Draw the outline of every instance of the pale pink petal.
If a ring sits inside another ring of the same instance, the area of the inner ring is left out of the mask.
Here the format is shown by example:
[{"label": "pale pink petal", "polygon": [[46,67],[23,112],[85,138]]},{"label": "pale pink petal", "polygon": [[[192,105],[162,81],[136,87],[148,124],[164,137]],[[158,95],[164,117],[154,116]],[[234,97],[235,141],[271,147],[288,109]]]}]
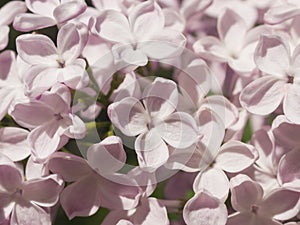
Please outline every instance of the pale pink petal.
[{"label": "pale pink petal", "polygon": [[127,211],[123,210],[110,210],[110,211],[104,219],[102,223],[102,225],[105,225],[118,224],[119,221],[127,220],[131,220],[130,219],[127,214]]},{"label": "pale pink petal", "polygon": [[27,8],[32,12],[37,14],[44,15],[49,16],[47,17],[52,17],[53,10],[60,4],[60,0],[49,0],[45,1],[41,0],[25,0]]},{"label": "pale pink petal", "polygon": [[177,81],[181,91],[184,96],[187,95],[194,104],[195,107],[197,107],[200,101],[206,96],[210,89],[211,85],[211,74],[209,69],[207,65],[204,60],[198,59],[193,61],[178,75]]},{"label": "pale pink petal", "polygon": [[186,113],[182,112],[176,112],[164,119],[164,121],[160,124],[158,125],[154,128],[157,133],[161,136],[163,140],[173,147],[178,148],[186,148],[190,146],[195,143],[198,137],[198,132],[196,124],[196,122],[193,117]]},{"label": "pale pink petal", "polygon": [[23,181],[23,176],[22,174],[15,164],[3,155],[0,155],[0,161],[1,159],[0,168],[0,190],[2,193],[5,192],[14,193],[16,190],[16,188],[20,187]]},{"label": "pale pink petal", "polygon": [[49,175],[49,176],[37,179],[31,180],[28,181],[23,184],[22,193],[22,197],[27,200],[40,206],[45,207],[49,207],[53,206],[58,202],[60,193],[63,188],[63,181],[56,175]]},{"label": "pale pink petal", "polygon": [[15,16],[21,13],[23,13],[27,11],[27,9],[25,3],[20,1],[10,1],[5,4],[5,5],[1,7],[0,12],[0,24],[3,25],[7,25],[12,23],[14,19]]},{"label": "pale pink petal", "polygon": [[93,24],[92,32],[98,34],[103,38],[113,42],[120,43],[129,44],[132,39],[132,35],[130,30],[129,23],[127,19],[123,13],[112,10],[106,10],[98,17],[93,21],[91,21],[95,24]]},{"label": "pale pink petal", "polygon": [[293,123],[287,119],[285,115],[280,115],[275,118],[272,124],[272,132],[275,138],[276,143],[280,146],[284,147],[284,149],[290,150],[294,148],[298,148],[299,144],[299,140],[297,135],[300,130],[300,126],[297,124]]},{"label": "pale pink petal", "polygon": [[146,131],[147,127],[147,115],[143,106],[138,99],[131,97],[127,97],[118,102],[109,105],[108,110],[108,115],[113,124],[119,129],[121,130],[121,132],[128,136],[135,136]]},{"label": "pale pink petal", "polygon": [[46,165],[42,163],[35,162],[33,157],[29,157],[29,158],[26,165],[25,172],[26,178],[27,180],[31,180],[35,179],[40,178],[48,174],[49,172],[47,168],[46,170]]},{"label": "pale pink petal", "polygon": [[[272,77],[273,76],[265,76],[255,80],[246,86],[241,93],[240,98],[240,102],[242,106],[252,113],[260,115],[266,115],[274,111],[279,105],[281,103],[284,96],[284,88],[285,82]],[[276,98],[273,97],[276,96]]]},{"label": "pale pink petal", "polygon": [[84,159],[78,156],[76,156],[72,154],[60,152],[55,152],[57,153],[52,154],[47,163],[47,167],[50,171],[59,175],[67,182],[70,182],[75,181],[87,175],[92,172],[92,170]]},{"label": "pale pink petal", "polygon": [[32,149],[32,155],[39,160],[46,160],[51,154],[57,150],[58,150],[60,142],[60,135],[58,134],[59,124],[54,120],[52,120],[47,123],[40,126],[31,131],[31,132],[28,137],[28,140],[30,145]]},{"label": "pale pink petal", "polygon": [[139,203],[141,193],[141,189],[132,178],[122,175],[118,175],[113,177],[108,177],[109,179],[103,177],[99,179],[99,194],[101,201],[101,206],[111,209],[118,209],[129,210],[135,208]]},{"label": "pale pink petal", "polygon": [[167,160],[169,156],[169,153],[168,148],[166,144],[156,132],[155,130],[151,130],[149,131],[139,135],[136,140],[135,143],[135,149],[137,154],[139,165],[144,168],[152,170],[157,168],[164,164]]},{"label": "pale pink petal", "polygon": [[82,178],[76,182],[66,187],[61,194],[61,203],[63,208],[67,215],[70,220],[77,216],[90,216],[94,214],[100,208],[101,200],[99,194],[99,190],[103,187],[100,187],[97,181],[94,176],[87,176]]},{"label": "pale pink petal", "polygon": [[237,121],[239,116],[237,108],[226,98],[223,96],[219,95],[215,95],[213,96],[209,96],[204,99],[201,103],[200,108],[202,107],[205,108],[210,109],[214,112],[222,119],[225,126],[225,128],[227,128],[232,125]]},{"label": "pale pink petal", "polygon": [[156,2],[151,1],[147,1],[140,4],[139,4],[130,11],[128,18],[131,28],[132,31],[136,36],[140,42],[151,40],[152,36],[156,33],[161,31],[164,26],[164,15],[161,8],[160,7]]},{"label": "pale pink petal", "polygon": [[184,17],[188,19],[189,18],[196,15],[197,14],[204,13],[202,12],[214,2],[211,0],[193,0],[191,1],[183,1],[180,9],[181,13],[183,13]]},{"label": "pale pink petal", "polygon": [[199,132],[202,137],[201,137],[200,141],[204,146],[201,148],[205,151],[203,156],[208,164],[210,164],[214,159],[218,153],[221,145],[222,144],[225,133],[225,129],[224,124],[221,118],[214,112],[208,109],[202,109],[198,112],[197,119],[198,117],[198,122]]},{"label": "pale pink petal", "polygon": [[269,218],[258,215],[248,212],[244,212],[235,214],[229,216],[228,219],[227,225],[239,225],[243,224],[244,225],[259,225],[257,224],[264,225],[282,225],[282,223],[276,221]]},{"label": "pale pink petal", "polygon": [[85,137],[86,131],[87,130],[84,122],[76,115],[70,114],[68,118],[69,119],[71,119],[72,123],[64,133],[64,135],[65,135],[71,138],[76,139],[81,139]]},{"label": "pale pink petal", "polygon": [[257,165],[265,171],[273,171],[274,166],[273,165],[272,159],[274,143],[270,136],[266,130],[267,129],[262,128],[254,133],[251,139],[251,143],[254,145],[258,152],[259,156],[259,157],[256,162]]},{"label": "pale pink petal", "polygon": [[148,62],[148,58],[146,54],[138,48],[134,49],[131,45],[118,44],[113,46],[113,52],[116,56],[115,58],[121,62],[125,61],[125,65],[119,67],[123,68],[127,66],[127,64],[131,65],[140,66],[145,66]]},{"label": "pale pink petal", "polygon": [[56,22],[53,18],[49,17],[40,15],[28,13],[23,13],[16,15],[13,24],[13,26],[16,30],[24,32],[26,32],[34,30],[38,30],[43,28],[50,27],[56,25]]},{"label": "pale pink petal", "polygon": [[126,153],[124,149],[122,144],[122,140],[119,137],[115,136],[109,136],[99,143],[95,144],[90,147],[89,148],[87,152],[87,159],[90,166],[94,169],[101,174],[104,173],[111,173],[116,172],[123,167],[126,160]]},{"label": "pale pink petal", "polygon": [[64,67],[59,69],[60,74],[59,75],[56,80],[62,83],[73,89],[79,89],[83,86],[86,86],[85,76],[88,76],[85,70],[86,64],[86,62],[82,59],[77,59],[71,64],[69,64]]},{"label": "pale pink petal", "polygon": [[13,210],[13,212],[11,218],[11,224],[24,225],[42,225],[40,224],[47,225],[52,225],[51,221],[50,214],[45,211],[41,208],[31,203],[20,198],[19,198]]},{"label": "pale pink petal", "polygon": [[144,103],[146,108],[152,117],[156,117],[158,119],[162,120],[171,114],[176,108],[178,101],[178,92],[176,84],[174,81],[168,80],[160,77],[155,79],[153,83],[146,87],[143,94],[143,101]]},{"label": "pale pink petal", "polygon": [[253,57],[257,43],[255,42],[245,46],[239,53],[238,58],[231,58],[228,63],[233,70],[242,75],[247,76],[247,77],[251,75],[251,73],[256,67]]},{"label": "pale pink petal", "polygon": [[0,103],[0,119],[2,120],[8,112],[15,98],[15,93],[9,88],[5,88],[5,86],[0,88],[0,96],[2,100]]},{"label": "pale pink petal", "polygon": [[134,72],[130,73],[127,73],[123,81],[113,92],[110,98],[110,99],[114,101],[114,102],[119,101],[125,98],[126,97],[134,97],[138,99],[141,97],[141,88],[138,82],[139,80],[139,79]]},{"label": "pale pink petal", "polygon": [[68,1],[70,2],[65,2],[60,5],[54,9],[53,14],[53,15],[59,25],[60,24],[67,22],[67,21],[77,17],[77,16],[81,14],[86,10],[87,6],[85,2],[81,1]]},{"label": "pale pink petal", "polygon": [[53,85],[50,90],[50,93],[53,93],[57,95],[64,101],[67,106],[70,106],[71,104],[71,99],[72,101],[71,97],[72,99],[71,93],[69,89],[66,85],[62,84],[55,84],[57,85]]},{"label": "pale pink petal", "polygon": [[10,195],[1,193],[0,196],[0,209],[1,207],[0,214],[0,224],[3,225],[10,225],[10,223],[5,223],[9,217],[13,209],[15,204],[12,199]]},{"label": "pale pink petal", "polygon": [[230,57],[228,53],[228,52],[224,46],[224,45],[218,38],[211,36],[206,36],[197,41],[193,44],[193,48],[195,52],[196,53],[205,58],[209,60],[215,60],[221,62],[227,62],[228,58]]},{"label": "pale pink petal", "polygon": [[5,127],[0,129],[0,152],[8,157],[13,161],[18,161],[22,160],[26,158],[30,155],[31,150],[27,141],[27,137],[29,133],[27,130],[16,127]]},{"label": "pale pink petal", "polygon": [[16,54],[15,52],[10,50],[5,50],[7,51],[3,51],[0,55],[0,60],[1,72],[2,70],[0,77],[1,80],[6,80],[8,79],[10,74],[13,70],[16,58]]},{"label": "pale pink petal", "polygon": [[216,198],[212,196],[209,192],[203,190],[200,192],[195,194],[195,196],[188,201],[185,205],[183,211],[183,215],[185,222],[189,225],[225,225],[227,220],[227,210],[225,204]]},{"label": "pale pink petal", "polygon": [[161,204],[156,198],[150,198],[146,199],[142,201],[142,203],[137,209],[135,213],[132,217],[133,217],[132,220],[134,224],[149,225],[156,224],[165,225],[169,225],[170,223],[169,221],[166,207]]},{"label": "pale pink petal", "polygon": [[187,40],[183,34],[177,31],[169,29],[164,29],[154,36],[151,39],[144,42],[139,42],[137,47],[149,57],[157,60],[162,59],[170,58],[178,56],[183,52]]},{"label": "pale pink petal", "polygon": [[299,198],[300,196],[298,192],[296,192],[284,189],[277,189],[266,196],[264,200],[260,205],[262,213],[268,216],[274,217],[275,219],[282,220],[287,220],[292,218],[298,214],[299,210]]},{"label": "pale pink petal", "polygon": [[24,77],[24,81],[26,85],[27,91],[26,89],[27,93],[30,97],[35,97],[40,95],[51,87],[58,82],[58,79],[60,75],[60,69],[58,68],[53,67],[49,67],[45,65],[36,65],[31,67],[30,67]]},{"label": "pale pink petal", "polygon": [[56,63],[57,53],[56,47],[55,46],[50,38],[44,35],[38,34],[25,34],[20,36],[19,35],[17,39],[16,40],[17,49],[18,53],[23,60],[28,63],[32,65],[47,65],[55,67]]},{"label": "pale pink petal", "polygon": [[288,88],[287,93],[283,101],[283,108],[285,116],[292,122],[299,124],[300,124],[300,113],[298,109],[299,109],[300,105],[299,100],[300,96],[299,85],[295,84],[292,84],[288,86]]},{"label": "pale pink petal", "polygon": [[37,101],[32,101],[34,102],[24,103],[18,103],[14,105],[12,110],[10,114],[14,119],[20,125],[31,129],[43,124],[50,120],[49,119],[49,118],[53,118],[53,112],[51,108],[42,103]]},{"label": "pale pink petal", "polygon": [[122,6],[122,3],[117,0],[106,1],[104,0],[92,0],[92,2],[96,9],[101,10],[99,11],[103,10],[112,9],[118,11],[120,11]]},{"label": "pale pink petal", "polygon": [[170,169],[175,170],[181,170],[187,172],[197,172],[202,170],[200,169],[204,169],[207,167],[207,163],[204,159],[203,155],[206,150],[206,147],[201,143],[197,143],[187,148],[181,149],[174,149],[170,147],[169,146],[170,155],[168,159],[168,160],[164,166]]},{"label": "pale pink petal", "polygon": [[184,31],[185,27],[185,21],[183,17],[181,16],[179,12],[174,10],[175,9],[169,8],[164,8],[162,9],[164,14],[165,20],[165,27],[169,29],[176,30],[182,32]]},{"label": "pale pink petal", "polygon": [[[64,100],[63,98],[58,95],[60,93],[54,93],[51,91],[47,92],[45,92],[40,96],[39,96],[38,100],[45,105],[52,109],[53,114],[54,113],[54,117],[52,114],[52,118],[56,120],[59,123],[64,121],[62,120],[67,118],[57,118],[57,116],[55,114],[61,114],[62,117],[66,117],[65,115],[69,113],[69,105],[65,105],[67,104]],[[51,117],[48,118],[51,119]],[[68,90],[66,87],[65,88]]]},{"label": "pale pink petal", "polygon": [[[264,34],[266,35],[262,35],[257,46],[254,57],[257,67],[262,71],[268,74],[276,76],[280,78],[284,78],[288,71],[290,63],[290,59],[291,55],[289,46],[281,37],[274,35],[268,35]],[[280,57],[277,56],[280,55]]]},{"label": "pale pink petal", "polygon": [[228,195],[229,191],[229,181],[225,173],[221,170],[217,168],[209,168],[204,171],[199,173],[195,179],[194,182],[193,186],[193,190],[197,193],[201,191],[203,189],[207,190],[211,195],[223,202],[225,201]]},{"label": "pale pink petal", "polygon": [[252,204],[253,205],[257,205],[262,200],[263,194],[263,190],[261,186],[257,183],[252,180],[247,176],[243,174],[239,174],[231,179],[230,182],[231,188],[230,186],[231,192],[231,202],[234,209],[238,211],[251,211]]},{"label": "pale pink petal", "polygon": [[242,143],[243,142],[235,141],[229,141],[222,146],[218,155],[216,159],[215,160],[215,166],[221,169],[227,171],[225,172],[235,173],[239,172],[245,169],[254,164],[258,157],[258,153],[256,149],[251,145]]},{"label": "pale pink petal", "polygon": [[88,40],[88,32],[87,27],[83,24],[79,23],[75,24],[71,23],[69,23],[63,26],[62,26],[58,33],[57,40],[57,46],[58,52],[62,58],[62,59],[66,61],[66,63],[71,62],[72,62],[77,58],[79,57],[83,50]]},{"label": "pale pink petal", "polygon": [[243,46],[244,37],[245,37],[247,30],[247,26],[244,20],[234,11],[230,9],[226,9],[221,15],[219,15],[217,27],[220,38],[223,41],[227,48],[230,54],[234,54],[235,49],[236,51],[240,50]]},{"label": "pale pink petal", "polygon": [[0,50],[4,49],[7,45],[9,40],[9,32],[10,30],[8,26],[4,26],[0,25],[0,31],[1,35],[0,40]]},{"label": "pale pink petal", "polygon": [[300,153],[299,149],[295,149],[295,150],[289,152],[282,157],[279,163],[278,168],[278,179],[280,184],[284,187],[295,190],[296,191],[300,191]]},{"label": "pale pink petal", "polygon": [[277,24],[294,17],[300,14],[300,12],[299,8],[293,5],[289,4],[282,4],[278,6],[275,6],[270,9],[265,13],[264,18],[265,22],[269,23],[270,24]]}]

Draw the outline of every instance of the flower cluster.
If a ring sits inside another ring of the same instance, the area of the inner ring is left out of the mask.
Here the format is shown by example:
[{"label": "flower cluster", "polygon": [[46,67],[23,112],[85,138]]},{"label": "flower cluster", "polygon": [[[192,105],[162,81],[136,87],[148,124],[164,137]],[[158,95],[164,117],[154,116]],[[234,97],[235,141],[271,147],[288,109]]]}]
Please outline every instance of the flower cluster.
[{"label": "flower cluster", "polygon": [[[16,0],[7,2],[0,9],[0,225],[32,225],[71,224],[79,217],[87,217],[88,224],[118,225],[293,225],[300,225],[300,4],[298,0],[110,0]],[[88,219],[97,214],[96,224]]]}]

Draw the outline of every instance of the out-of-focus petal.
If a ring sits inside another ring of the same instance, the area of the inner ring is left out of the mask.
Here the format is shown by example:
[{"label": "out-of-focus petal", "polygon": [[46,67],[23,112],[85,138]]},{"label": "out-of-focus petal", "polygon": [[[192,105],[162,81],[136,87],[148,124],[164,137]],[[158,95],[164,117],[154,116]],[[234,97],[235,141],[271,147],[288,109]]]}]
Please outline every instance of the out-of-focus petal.
[{"label": "out-of-focus petal", "polygon": [[165,19],[162,10],[158,4],[154,1],[148,1],[140,4],[139,4],[130,11],[128,18],[132,31],[135,34],[139,41],[145,41],[149,40],[149,38],[158,32],[160,32],[164,26]]}]

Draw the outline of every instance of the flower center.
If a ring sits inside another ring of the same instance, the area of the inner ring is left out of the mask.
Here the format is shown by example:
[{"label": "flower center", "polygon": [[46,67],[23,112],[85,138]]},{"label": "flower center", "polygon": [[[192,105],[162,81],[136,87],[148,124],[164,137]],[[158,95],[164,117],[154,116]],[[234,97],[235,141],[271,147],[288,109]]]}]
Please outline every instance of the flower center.
[{"label": "flower center", "polygon": [[61,59],[57,59],[56,61],[57,61],[59,68],[64,68],[65,66],[65,60]]},{"label": "flower center", "polygon": [[288,76],[288,80],[287,83],[289,83],[293,84],[294,82],[294,76]]},{"label": "flower center", "polygon": [[259,207],[255,205],[254,204],[251,208],[251,212],[254,214],[257,214],[258,212]]},{"label": "flower center", "polygon": [[54,114],[55,119],[58,121],[63,119],[62,115],[60,114]]}]

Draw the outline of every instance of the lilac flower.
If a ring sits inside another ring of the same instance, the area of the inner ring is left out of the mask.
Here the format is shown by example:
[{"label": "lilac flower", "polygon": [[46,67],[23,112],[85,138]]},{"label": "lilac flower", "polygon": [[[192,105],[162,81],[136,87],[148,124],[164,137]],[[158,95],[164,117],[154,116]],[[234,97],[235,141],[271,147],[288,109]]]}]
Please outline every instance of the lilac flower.
[{"label": "lilac flower", "polygon": [[0,41],[0,50],[4,49],[7,45],[9,40],[9,29],[8,25],[11,24],[14,19],[14,17],[18,15],[20,13],[22,13],[26,11],[26,7],[24,2],[20,1],[9,1],[8,3],[3,6],[2,7],[0,10],[0,34],[1,32]]},{"label": "lilac flower", "polygon": [[136,136],[135,145],[135,149],[138,156],[139,165],[144,168],[147,168],[152,170],[157,168],[165,163],[169,156],[168,148],[166,143],[174,147],[183,148],[190,146],[195,142],[198,135],[195,122],[191,116],[186,113],[180,112],[175,112],[178,100],[178,94],[176,84],[172,81],[160,78],[156,78],[154,82],[151,85],[147,86],[143,93],[143,104],[137,99],[133,97],[127,97],[118,102],[112,103],[108,109],[108,114],[113,124],[124,134],[129,137]]},{"label": "lilac flower", "polygon": [[148,1],[136,5],[129,13],[127,18],[123,13],[113,10],[106,10],[99,16],[91,21],[92,27],[92,33],[99,35],[102,38],[114,44],[113,51],[117,60],[120,60],[130,65],[145,66],[148,62],[148,58],[160,59],[174,57],[182,51],[186,41],[185,37],[182,34],[175,30],[168,29],[164,27],[165,19],[162,10],[158,4],[152,1]]},{"label": "lilac flower", "polygon": [[57,47],[55,46],[50,38],[44,35],[38,34],[25,34],[18,37],[16,41],[17,46],[17,50],[21,58],[31,66],[24,79],[28,89],[29,94],[33,96],[37,96],[47,90],[55,84],[59,82],[63,83],[73,89],[77,88],[87,79],[85,68],[86,64],[84,60],[79,58],[82,51],[86,44],[88,36],[88,32],[86,26],[82,24],[76,24],[70,23],[63,26],[59,31],[57,38]]},{"label": "lilac flower", "polygon": [[70,107],[71,99],[70,93],[67,87],[61,84],[58,84],[49,91],[41,95],[38,99],[34,99],[27,102],[16,103],[10,113],[16,122],[25,127],[31,129],[28,139],[30,145],[32,149],[32,153],[36,158],[36,159],[41,161],[45,159],[68,142],[69,138],[84,138],[86,128],[82,120],[77,116],[72,114]]},{"label": "lilac flower", "polygon": [[86,3],[82,0],[49,0],[45,1],[41,0],[27,0],[25,1],[27,8],[33,13],[24,13],[18,14],[14,20],[13,24],[15,29],[25,32],[36,30],[56,25],[61,26],[71,19],[75,18],[86,10]]},{"label": "lilac flower", "polygon": [[3,155],[0,155],[0,209],[0,223],[10,218],[10,224],[23,225],[31,224],[34,225],[41,225],[39,224],[51,225],[51,219],[49,214],[42,207],[50,207],[55,205],[58,201],[60,192],[63,186],[63,181],[56,175],[50,175],[42,178],[24,181],[23,171],[14,163]]},{"label": "lilac flower", "polygon": [[260,40],[256,49],[255,57],[255,61],[259,69],[267,74],[255,80],[245,87],[240,96],[241,105],[250,112],[260,115],[266,115],[272,112],[283,102],[283,109],[284,113],[288,119],[295,123],[300,123],[300,115],[296,108],[299,107],[299,80],[298,76],[299,66],[299,50],[300,48],[298,44],[291,57],[289,43],[281,38],[280,36],[274,35],[263,35]]},{"label": "lilac flower", "polygon": [[298,213],[299,201],[299,193],[284,189],[278,189],[265,196],[264,195],[262,187],[257,183],[253,181],[245,175],[240,174],[230,180],[231,186],[231,200],[233,208],[239,212],[233,214],[229,216],[227,225],[238,225],[242,223],[247,225],[262,224],[278,225],[282,224],[275,220],[286,220],[291,218]]}]

